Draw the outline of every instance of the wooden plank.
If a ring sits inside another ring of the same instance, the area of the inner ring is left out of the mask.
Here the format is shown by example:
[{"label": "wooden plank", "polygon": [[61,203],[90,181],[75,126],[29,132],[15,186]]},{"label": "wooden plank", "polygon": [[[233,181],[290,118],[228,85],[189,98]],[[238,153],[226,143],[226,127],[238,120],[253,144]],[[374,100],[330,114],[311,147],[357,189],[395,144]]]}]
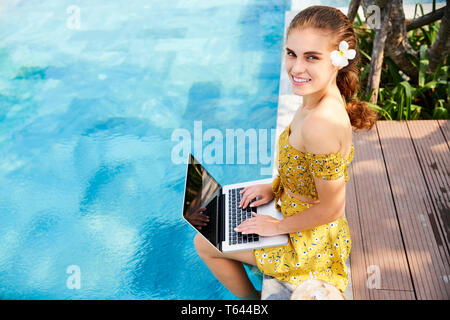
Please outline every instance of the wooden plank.
[{"label": "wooden plank", "polygon": [[[368,132],[362,131],[354,135],[355,153],[355,159],[351,166],[353,171],[353,178],[357,199],[363,246],[365,257],[365,266],[366,280],[364,284],[369,291],[369,298],[373,289],[391,290],[394,296],[398,290],[412,291],[413,287],[409,269],[391,192],[377,131],[376,126]],[[354,260],[352,255],[352,269]],[[368,270],[374,274],[367,274]]]},{"label": "wooden plank", "polygon": [[381,290],[373,289],[375,290],[371,290],[371,300],[415,300],[415,296],[414,291],[392,290]]},{"label": "wooden plank", "polygon": [[401,233],[404,241],[412,278],[417,299],[450,299],[450,289],[448,278],[450,271],[448,265],[441,255],[436,241],[429,217],[432,213],[433,208],[427,186],[405,121],[378,121],[377,126],[387,170],[401,229]]},{"label": "wooden plank", "polygon": [[[349,180],[346,185],[346,215],[349,226],[352,242],[352,248],[350,253],[352,286],[353,290],[353,300],[369,300],[369,293],[366,284],[366,265],[363,247],[363,238],[360,225],[359,211],[364,211],[358,206],[357,195],[355,188],[353,169],[353,164],[358,161],[358,155],[356,152],[356,144],[355,147],[355,157],[348,169],[349,176]],[[354,137],[352,141],[356,141]]]},{"label": "wooden plank", "polygon": [[408,121],[407,125],[410,132],[413,143],[417,153],[424,176],[434,208],[433,215],[429,217],[436,241],[442,256],[446,259],[448,265],[450,262],[449,250],[450,226],[450,154],[447,142],[441,130],[438,122],[434,120],[418,120],[414,121]]},{"label": "wooden plank", "polygon": [[437,120],[441,130],[446,140],[448,146],[450,149],[450,121],[446,120]]}]

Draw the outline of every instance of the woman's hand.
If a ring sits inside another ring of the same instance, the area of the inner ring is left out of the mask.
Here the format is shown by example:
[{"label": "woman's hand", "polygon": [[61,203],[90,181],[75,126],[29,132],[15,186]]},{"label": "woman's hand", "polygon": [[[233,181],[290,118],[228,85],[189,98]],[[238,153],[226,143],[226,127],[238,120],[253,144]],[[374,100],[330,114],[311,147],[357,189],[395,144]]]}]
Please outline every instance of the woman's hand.
[{"label": "woman's hand", "polygon": [[236,232],[240,232],[243,234],[257,234],[263,236],[271,236],[280,234],[278,227],[281,220],[272,217],[267,215],[252,213],[252,218],[247,219],[234,229]]},{"label": "woman's hand", "polygon": [[269,202],[273,199],[272,184],[260,184],[256,185],[249,186],[240,191],[242,198],[239,207],[246,208],[250,202],[257,197],[259,197],[259,199],[253,202],[250,206],[258,206]]}]

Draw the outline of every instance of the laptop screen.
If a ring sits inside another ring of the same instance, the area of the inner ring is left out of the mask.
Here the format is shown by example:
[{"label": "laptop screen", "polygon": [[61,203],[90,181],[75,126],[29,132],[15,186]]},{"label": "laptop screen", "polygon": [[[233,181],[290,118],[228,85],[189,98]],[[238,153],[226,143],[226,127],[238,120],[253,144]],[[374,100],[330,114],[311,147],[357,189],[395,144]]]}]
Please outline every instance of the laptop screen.
[{"label": "laptop screen", "polygon": [[[186,221],[190,224],[197,230],[209,241],[216,247],[218,243],[218,227],[219,199],[221,187],[213,178],[191,154],[189,155],[184,198],[183,215]],[[205,216],[209,217],[209,222],[204,221]]]}]

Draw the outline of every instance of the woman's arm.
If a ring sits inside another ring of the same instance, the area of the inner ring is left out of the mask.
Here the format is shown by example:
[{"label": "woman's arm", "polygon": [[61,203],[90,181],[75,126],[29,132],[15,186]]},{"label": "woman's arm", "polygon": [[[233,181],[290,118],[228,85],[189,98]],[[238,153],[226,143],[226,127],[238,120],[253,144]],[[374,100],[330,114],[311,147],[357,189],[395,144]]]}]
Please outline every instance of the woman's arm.
[{"label": "woman's arm", "polygon": [[[315,176],[313,178],[320,202],[297,214],[286,218],[282,220],[278,220],[269,216],[259,215],[255,214],[253,218],[248,219],[235,229],[236,231],[246,233],[256,233],[263,236],[299,232],[332,222],[345,215],[345,176],[335,180],[324,180]],[[308,124],[315,127],[308,127],[307,134],[303,134],[303,141],[307,152],[315,154],[326,154],[333,153],[339,149],[340,144],[336,137],[340,137],[344,128],[334,125],[326,121],[330,118],[322,118]]]},{"label": "woman's arm", "polygon": [[345,201],[346,197],[345,192],[345,178],[343,177],[336,180],[324,180],[314,177],[315,185],[320,199],[320,203],[311,207],[300,213],[289,217],[281,221],[278,227],[280,233],[286,233],[297,232],[311,229],[318,226],[330,223],[345,215]]},{"label": "woman's arm", "polygon": [[245,221],[234,230],[246,234],[255,233],[264,236],[268,236],[299,232],[311,229],[334,221],[345,215],[345,179],[341,178],[337,180],[327,181],[314,178],[318,192],[320,196],[320,203],[312,206],[298,214],[286,218],[282,220],[278,220],[270,216],[254,214],[252,218]]}]

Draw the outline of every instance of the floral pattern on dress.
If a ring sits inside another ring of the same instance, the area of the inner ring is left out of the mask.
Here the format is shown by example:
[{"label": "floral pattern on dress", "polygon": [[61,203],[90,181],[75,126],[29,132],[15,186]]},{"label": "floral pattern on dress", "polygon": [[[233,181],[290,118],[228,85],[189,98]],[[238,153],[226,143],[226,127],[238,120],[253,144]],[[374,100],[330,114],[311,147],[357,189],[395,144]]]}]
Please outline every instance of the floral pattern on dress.
[{"label": "floral pattern on dress", "polygon": [[[255,249],[254,253],[258,267],[262,273],[292,284],[298,284],[313,277],[329,282],[344,292],[348,282],[348,277],[345,263],[350,253],[351,247],[351,239],[347,220],[344,216],[328,224],[322,225],[306,231],[290,233],[288,244],[284,246],[259,249]],[[320,154],[313,154],[296,150],[289,144],[288,139],[290,132],[290,126],[287,126],[279,138],[278,171],[279,176],[275,178],[273,184],[276,206],[286,218],[300,213],[314,205],[309,203],[300,201],[285,192],[284,187],[306,197],[318,199],[313,176],[326,180],[335,180],[345,176],[345,183],[349,178],[347,169],[354,156],[354,147],[353,143],[349,156],[345,159],[340,153]],[[277,205],[279,200],[281,205]]]}]

